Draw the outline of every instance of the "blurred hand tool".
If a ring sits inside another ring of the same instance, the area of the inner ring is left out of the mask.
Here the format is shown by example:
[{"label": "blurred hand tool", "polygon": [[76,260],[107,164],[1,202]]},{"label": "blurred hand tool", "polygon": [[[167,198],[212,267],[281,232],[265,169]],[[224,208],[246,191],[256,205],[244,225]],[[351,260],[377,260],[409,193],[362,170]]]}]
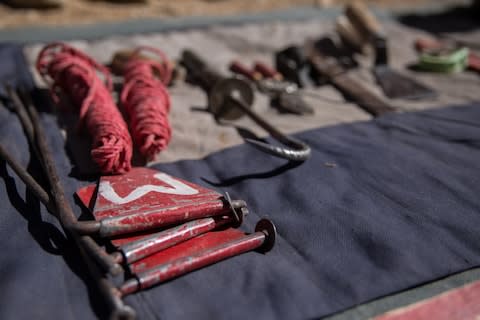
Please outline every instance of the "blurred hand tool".
[{"label": "blurred hand tool", "polygon": [[465,47],[452,43],[439,41],[432,39],[420,38],[416,40],[414,45],[416,50],[421,54],[419,60],[419,69],[437,72],[458,72],[462,71],[466,68],[480,73],[480,57],[472,51]]},{"label": "blurred hand tool", "polygon": [[230,65],[230,71],[245,77],[253,82],[260,91],[270,96],[272,106],[277,107],[282,112],[292,113],[300,115],[313,113],[312,107],[306,103],[298,93],[298,86],[294,83],[283,80],[283,76],[277,71],[260,62],[256,62],[253,69],[250,69],[238,61],[233,61]]},{"label": "blurred hand tool", "polygon": [[246,139],[247,142],[262,151],[278,157],[294,161],[305,161],[310,157],[311,149],[306,143],[285,135],[252,110],[251,109],[254,98],[254,92],[250,83],[238,78],[226,78],[210,68],[197,54],[190,50],[185,50],[182,54],[181,63],[188,70],[187,79],[202,87],[208,95],[208,110],[218,119],[234,120],[246,114],[255,122],[273,136],[272,137],[286,146],[281,147],[250,139]]},{"label": "blurred hand tool", "polygon": [[356,28],[352,24],[348,18],[344,15],[337,16],[335,27],[338,34],[343,44],[351,48],[354,52],[365,53],[368,49],[367,43],[368,41],[366,34],[362,33]]},{"label": "blurred hand tool", "polygon": [[388,59],[387,40],[385,36],[382,32],[380,24],[375,17],[362,2],[356,1],[347,5],[345,13],[352,25],[358,28],[359,32],[368,36],[369,43],[374,47],[375,53],[375,60],[374,73],[379,84],[382,88],[386,96],[390,98],[419,99],[433,97],[436,95],[433,90],[413,79],[403,75],[392,69],[388,64]]},{"label": "blurred hand tool", "polygon": [[318,76],[323,77],[349,99],[353,100],[356,104],[367,112],[374,116],[379,116],[385,113],[394,111],[394,108],[367,88],[362,83],[351,76],[348,71],[336,58],[327,56],[322,53],[315,44],[309,42],[304,49],[306,52],[306,57]]},{"label": "blurred hand tool", "polygon": [[310,76],[311,70],[303,51],[299,47],[295,46],[291,46],[275,53],[275,62],[276,68],[283,76],[287,81],[294,83],[300,88],[304,88],[309,86],[313,84]]}]

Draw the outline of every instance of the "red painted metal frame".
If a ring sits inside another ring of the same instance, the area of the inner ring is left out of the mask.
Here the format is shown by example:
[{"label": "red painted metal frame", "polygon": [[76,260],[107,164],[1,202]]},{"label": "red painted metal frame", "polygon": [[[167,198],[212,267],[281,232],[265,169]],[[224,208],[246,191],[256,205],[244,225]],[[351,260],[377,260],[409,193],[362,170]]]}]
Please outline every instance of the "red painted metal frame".
[{"label": "red painted metal frame", "polygon": [[265,252],[270,250],[273,246],[275,239],[276,233],[274,225],[269,220],[263,219],[257,225],[255,233],[246,235],[239,231],[231,228],[221,231],[207,233],[155,254],[147,259],[139,261],[130,265],[130,268],[135,277],[125,282],[120,288],[123,295],[131,294],[140,290],[146,289],[193,271],[243,253],[257,249]]},{"label": "red painted metal frame", "polygon": [[175,227],[141,237],[137,240],[132,242],[127,242],[133,238],[124,238],[126,243],[117,248],[122,252],[124,259],[122,262],[129,264],[145,258],[155,253],[163,250],[218,228],[227,224],[234,224],[235,222],[230,216],[224,216],[226,217],[214,218],[204,218],[188,222]]},{"label": "red painted metal frame", "polygon": [[[77,196],[93,214],[100,224],[98,233],[102,237],[110,237],[173,225],[201,218],[226,215],[233,211],[227,200],[219,193],[180,179],[171,177],[158,171],[147,168],[134,168],[128,173],[121,176],[107,176],[101,178],[98,187],[87,186],[77,191]],[[241,201],[234,201],[235,207],[246,207],[245,203]],[[168,182],[174,182],[177,188],[173,188]],[[116,239],[111,240],[116,245]],[[136,193],[137,197],[130,197]],[[159,176],[167,181],[162,181]],[[175,194],[175,192],[181,193],[185,194]]]},{"label": "red painted metal frame", "polygon": [[[230,202],[229,197],[225,199],[218,193],[179,179],[168,176],[169,180],[178,186],[183,185],[188,187],[193,195],[174,195],[160,191],[170,192],[162,182],[151,178],[160,175],[167,176],[160,172],[145,168],[135,168],[129,173],[122,176],[102,177],[99,184],[107,182],[114,192],[118,195],[118,199],[124,199],[138,190],[148,191],[142,193],[139,197],[125,203],[115,203],[109,200],[110,196],[103,197],[99,187],[92,185],[79,189],[76,194],[83,204],[90,209],[102,225],[110,219],[123,218],[131,219],[132,223],[125,228],[131,231],[128,235],[110,232],[112,245],[120,251],[111,255],[117,263],[124,263],[128,265],[140,260],[145,263],[151,260],[150,256],[160,251],[215,229],[228,225],[238,227],[247,211],[243,201]],[[177,224],[169,229],[157,230],[150,230],[137,221],[146,215],[140,209],[145,209],[155,213],[149,219],[159,217],[157,221],[152,221],[152,225],[159,226]],[[188,221],[193,218],[197,217],[197,213],[204,218]],[[154,191],[149,191],[144,186],[148,186]],[[141,233],[131,233],[141,229]],[[116,226],[109,231],[117,230]],[[177,223],[187,221],[181,225]],[[106,215],[106,219],[100,220]],[[164,221],[173,221],[168,223]]]},{"label": "red painted metal frame", "polygon": [[[235,221],[238,214],[228,195],[222,202],[222,210],[229,210],[229,215],[210,217],[193,220],[153,234],[146,230],[139,234],[123,235],[110,239],[112,243],[122,254],[115,254],[116,261],[123,263],[134,277],[126,281],[120,288],[121,295],[127,295],[151,287],[190,272],[240,254],[263,247],[264,251],[270,250],[275,240],[275,226],[268,220],[262,219],[257,225],[255,233],[249,235],[232,228],[217,230],[221,227],[235,224],[239,225],[242,221]],[[106,177],[107,181],[114,192],[122,192],[117,198],[101,192],[101,185],[96,192],[89,186],[78,191],[77,195],[83,203],[93,209],[93,213],[97,219],[113,219],[117,213],[121,217],[127,217],[142,215],[139,208],[153,210],[163,217],[171,212],[163,207],[171,208],[174,202],[175,218],[181,217],[179,221],[190,219],[193,208],[205,216],[218,212],[216,207],[209,206],[211,196],[216,198],[217,203],[219,194],[192,184],[188,185],[190,192],[196,196],[192,198],[184,194],[180,196],[169,194],[170,190],[158,188],[158,181],[151,181],[150,177],[158,175],[158,171],[141,168],[136,168],[141,174],[134,174],[135,178],[124,177],[119,182],[117,177]],[[143,192],[138,198],[130,197],[137,190],[146,190],[145,185],[154,191]],[[245,211],[240,209],[242,218]],[[121,200],[129,197],[129,201]],[[188,217],[184,216],[187,211]],[[155,210],[148,207],[153,206]]]}]

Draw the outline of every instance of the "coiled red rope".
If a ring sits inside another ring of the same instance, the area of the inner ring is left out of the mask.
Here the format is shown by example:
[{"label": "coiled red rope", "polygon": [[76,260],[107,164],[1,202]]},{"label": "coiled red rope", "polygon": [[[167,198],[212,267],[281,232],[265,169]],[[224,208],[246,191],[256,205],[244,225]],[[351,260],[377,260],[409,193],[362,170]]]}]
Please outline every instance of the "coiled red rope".
[{"label": "coiled red rope", "polygon": [[[125,66],[124,73],[124,84],[121,95],[121,102],[129,117],[133,139],[140,152],[148,160],[154,159],[155,155],[166,148],[171,138],[171,127],[168,119],[168,115],[170,108],[170,97],[166,87],[171,80],[172,72],[172,67],[169,61],[163,52],[157,49],[149,47],[139,47],[132,55]],[[160,61],[150,59],[146,59],[139,54],[144,51],[149,51],[159,57]]]},{"label": "coiled red rope", "polygon": [[[132,143],[128,128],[110,94],[112,87],[111,77],[108,70],[80,51],[63,43],[52,43],[43,48],[37,59],[36,68],[44,79],[51,84],[51,94],[55,102],[59,102],[59,91],[66,95],[79,110],[80,125],[85,127],[92,140],[91,156],[103,174],[117,174],[129,171],[131,167]],[[99,72],[105,79],[105,85],[96,73]]]}]

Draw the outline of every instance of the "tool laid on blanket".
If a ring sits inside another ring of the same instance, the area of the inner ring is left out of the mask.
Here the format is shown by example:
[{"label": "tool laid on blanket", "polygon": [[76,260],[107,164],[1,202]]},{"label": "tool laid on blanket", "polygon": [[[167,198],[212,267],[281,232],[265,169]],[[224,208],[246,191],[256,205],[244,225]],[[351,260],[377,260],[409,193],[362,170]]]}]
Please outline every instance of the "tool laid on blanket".
[{"label": "tool laid on blanket", "polygon": [[[122,297],[147,288],[236,255],[253,250],[267,252],[273,247],[276,235],[275,225],[267,219],[259,220],[253,234],[246,234],[234,228],[240,226],[247,211],[245,203],[239,200],[233,201],[229,197],[152,169],[135,167],[125,175],[106,176],[101,178],[98,184],[81,188],[77,193],[78,198],[95,217],[95,221],[78,221],[65,195],[36,109],[29,95],[24,91],[17,92],[11,88],[7,88],[13,111],[17,113],[29,142],[32,147],[48,181],[51,192],[47,192],[0,144],[0,157],[6,161],[27,186],[60,222],[66,234],[75,241],[92,277],[111,312],[110,319],[135,319],[135,311],[123,303]],[[110,249],[99,246],[93,237],[109,241],[115,250],[109,253]],[[113,285],[124,278],[120,285]]]},{"label": "tool laid on blanket", "polygon": [[320,77],[330,83],[348,98],[352,100],[360,107],[374,116],[379,116],[385,113],[394,111],[395,109],[365,86],[363,83],[357,80],[348,73],[348,69],[334,57],[325,55],[313,42],[308,42],[304,48],[297,47],[297,51],[303,51],[307,62],[311,65],[312,70],[315,71],[316,77]]},{"label": "tool laid on blanket", "polygon": [[456,72],[460,72],[468,68],[473,71],[480,72],[480,56],[466,47],[460,46],[454,43],[443,42],[432,39],[422,38],[415,39],[414,47],[420,54],[418,66],[421,70],[446,73]]},{"label": "tool laid on blanket", "polygon": [[271,97],[271,104],[282,112],[284,112],[301,115],[307,114],[311,114],[314,112],[311,106],[306,103],[298,93],[298,86],[294,83],[283,80],[283,76],[276,70],[268,66],[261,62],[255,62],[253,69],[249,68],[238,61],[233,61],[229,67],[230,71],[245,77],[254,83],[260,91]]},{"label": "tool laid on blanket", "polygon": [[300,88],[304,88],[313,85],[313,82],[311,76],[312,71],[310,67],[304,54],[304,50],[297,46],[290,46],[275,53],[275,62],[276,68],[283,76],[287,81],[294,83]]},{"label": "tool laid on blanket", "polygon": [[[98,221],[108,221],[109,226],[122,229],[123,236],[112,234],[99,234],[103,237],[108,238],[115,250],[111,255],[116,262],[124,264],[135,277],[121,286],[122,293],[127,294],[143,289],[196,269],[244,252],[260,248],[267,251],[272,248],[275,235],[274,224],[264,219],[259,222],[260,233],[246,236],[234,228],[239,227],[248,211],[243,201],[231,201],[227,193],[225,197],[216,192],[151,169],[136,167],[125,175],[101,177],[98,185],[90,185],[77,191],[77,196]],[[158,222],[169,227],[161,230],[156,229],[153,233],[145,232]],[[143,232],[138,232],[138,226],[143,227]]]},{"label": "tool laid on blanket", "polygon": [[190,50],[186,50],[182,52],[181,63],[187,70],[189,79],[194,82],[205,90],[208,95],[208,110],[218,119],[225,119],[232,120],[237,119],[245,114],[247,115],[270,134],[275,139],[287,147],[281,147],[258,141],[249,139],[246,141],[254,146],[264,152],[293,161],[304,161],[310,157],[311,151],[310,147],[303,142],[283,134],[251,109],[254,98],[254,92],[249,82],[236,78],[226,78],[210,68],[199,56]]},{"label": "tool laid on blanket", "polygon": [[341,48],[334,40],[329,37],[324,37],[315,42],[309,41],[303,46],[290,46],[281,50],[276,53],[276,62],[285,77],[291,81],[294,81],[303,87],[312,85],[310,78],[318,84],[330,83],[349,99],[350,99],[360,107],[374,116],[378,116],[395,110],[390,104],[374,93],[361,82],[355,79],[348,71],[358,66],[357,62],[353,58],[347,48]]},{"label": "tool laid on blanket", "polygon": [[379,84],[387,97],[392,98],[417,99],[434,97],[436,95],[434,91],[426,86],[415,80],[399,73],[391,68],[388,63],[388,46],[386,37],[382,32],[380,24],[375,17],[361,1],[354,1],[347,5],[345,13],[353,26],[358,29],[360,34],[365,34],[370,44],[374,47],[375,55],[375,62],[373,70],[375,76]]}]

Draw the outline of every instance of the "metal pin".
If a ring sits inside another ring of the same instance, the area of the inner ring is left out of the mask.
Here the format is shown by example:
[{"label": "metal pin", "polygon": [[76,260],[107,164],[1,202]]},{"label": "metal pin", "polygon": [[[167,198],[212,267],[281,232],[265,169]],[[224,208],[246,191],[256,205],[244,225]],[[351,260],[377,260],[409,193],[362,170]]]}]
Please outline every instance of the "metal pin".
[{"label": "metal pin", "polygon": [[[102,219],[98,222],[99,226],[98,234],[102,237],[109,237],[136,232],[173,225],[187,221],[208,217],[226,215],[231,211],[230,205],[220,198],[219,200],[202,203],[201,206],[197,204],[185,205],[176,209],[168,208],[161,210],[154,210],[147,212],[116,216]],[[246,207],[246,203],[241,200],[232,201],[234,209],[239,209]]]},{"label": "metal pin", "polygon": [[126,281],[119,289],[124,296],[145,289],[172,279],[193,271],[243,253],[254,250],[258,250],[264,253],[270,251],[274,246],[276,235],[275,225],[269,219],[262,219],[256,224],[255,232],[237,239],[231,240],[216,246],[208,248],[194,254],[174,260],[137,274],[136,277]]},{"label": "metal pin", "polygon": [[249,83],[243,80],[234,78],[225,78],[209,68],[205,62],[190,50],[185,50],[182,55],[181,63],[185,66],[190,74],[191,79],[201,86],[209,94],[209,111],[213,113],[217,119],[227,119],[231,120],[236,119],[246,114],[260,126],[273,136],[273,138],[286,146],[280,147],[249,139],[247,141],[260,150],[278,157],[287,159],[293,161],[304,161],[310,157],[311,151],[310,147],[305,143],[296,139],[286,136],[251,109],[254,97],[253,89]]},{"label": "metal pin", "polygon": [[168,248],[223,226],[234,223],[235,227],[239,227],[242,221],[236,222],[236,216],[223,216],[225,217],[207,218],[199,219],[185,223],[163,231],[155,233],[140,239],[119,247],[119,251],[123,254],[121,256],[115,255],[118,260],[116,262],[130,264],[160,251]]}]

